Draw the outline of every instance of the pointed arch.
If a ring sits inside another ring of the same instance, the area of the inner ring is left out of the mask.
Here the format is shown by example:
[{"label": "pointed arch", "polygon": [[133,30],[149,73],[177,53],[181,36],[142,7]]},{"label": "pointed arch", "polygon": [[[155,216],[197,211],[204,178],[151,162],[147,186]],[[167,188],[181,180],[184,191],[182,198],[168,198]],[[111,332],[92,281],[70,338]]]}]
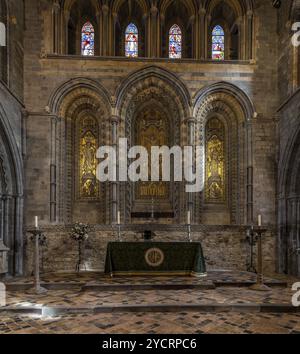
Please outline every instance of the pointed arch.
[{"label": "pointed arch", "polygon": [[182,58],[182,31],[179,25],[175,24],[173,25],[172,25],[169,31],[169,58],[174,59],[178,59]]},{"label": "pointed arch", "polygon": [[225,32],[222,26],[218,24],[219,25],[214,26],[213,30],[212,31],[212,51],[211,55],[213,60],[218,60],[220,61],[225,59]]},{"label": "pointed arch", "polygon": [[139,32],[137,27],[134,23],[130,23],[126,28],[125,33],[125,56],[130,58],[134,58],[138,57],[139,53],[138,49],[139,47]]},{"label": "pointed arch", "polygon": [[87,21],[83,26],[81,30],[81,55],[86,56],[94,56],[95,54],[95,32],[94,27],[90,21]]}]

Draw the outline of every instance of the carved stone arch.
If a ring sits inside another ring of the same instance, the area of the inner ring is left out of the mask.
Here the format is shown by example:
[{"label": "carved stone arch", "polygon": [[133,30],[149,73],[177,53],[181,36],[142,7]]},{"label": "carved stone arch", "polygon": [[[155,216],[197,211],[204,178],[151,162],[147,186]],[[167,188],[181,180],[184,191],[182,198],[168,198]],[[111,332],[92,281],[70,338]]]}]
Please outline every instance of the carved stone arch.
[{"label": "carved stone arch", "polygon": [[[211,119],[215,117],[222,121],[225,127],[226,134],[224,143],[226,146],[226,184],[225,188],[226,198],[222,208],[219,204],[217,208],[206,205],[203,192],[201,193],[196,203],[198,210],[199,218],[204,214],[205,220],[200,221],[211,223],[209,213],[219,213],[221,218],[220,223],[230,223],[237,224],[242,223],[244,218],[243,198],[243,190],[241,184],[238,180],[244,178],[245,174],[244,168],[241,168],[241,163],[238,155],[243,155],[244,143],[241,132],[241,120],[238,118],[242,111],[234,108],[230,99],[221,93],[213,93],[203,100],[195,115],[197,122],[197,132],[196,137],[197,145],[203,147],[204,151],[204,157],[200,168],[202,176],[205,178],[206,163],[206,153],[205,149],[206,143],[206,132],[207,122]],[[201,185],[205,186],[206,182],[204,179]],[[239,153],[238,145],[243,151]],[[208,211],[206,215],[204,211],[205,207]]]},{"label": "carved stone arch", "polygon": [[299,258],[296,251],[292,252],[299,247],[300,239],[299,230],[298,226],[300,221],[300,188],[299,184],[300,174],[300,126],[299,124],[294,133],[289,140],[281,159],[279,166],[279,170],[278,187],[279,191],[278,200],[278,219],[279,223],[278,228],[278,245],[277,249],[279,261],[279,270],[286,273],[296,275],[300,275],[300,267]]},{"label": "carved stone arch", "polygon": [[0,208],[1,212],[0,229],[0,248],[4,246],[9,247],[8,258],[8,273],[12,275],[21,275],[23,272],[23,212],[24,174],[22,157],[18,146],[14,138],[14,133],[9,122],[9,118],[0,103],[0,184]]},{"label": "carved stone arch", "polygon": [[[56,217],[50,216],[51,221],[63,223],[70,223],[76,221],[82,216],[92,223],[105,223],[107,210],[105,210],[106,201],[109,193],[106,184],[100,184],[95,180],[96,175],[94,170],[92,187],[96,185],[92,194],[83,198],[79,192],[80,183],[80,170],[78,157],[80,153],[79,146],[81,143],[79,121],[78,116],[88,119],[96,121],[93,133],[95,136],[94,144],[89,148],[95,152],[101,144],[103,145],[110,141],[110,125],[111,109],[108,94],[92,81],[86,80],[73,80],[61,86],[52,96],[49,102],[49,109],[53,114],[52,140],[51,138],[52,150],[56,152],[51,158],[53,165],[55,180],[52,184],[56,185],[56,191],[51,194],[55,195],[57,199],[54,204],[58,207],[53,212]],[[84,216],[80,210],[86,210]]]},{"label": "carved stone arch", "polygon": [[[246,194],[245,187],[247,178],[252,170],[252,165],[251,120],[254,114],[254,108],[249,98],[239,89],[233,85],[226,83],[218,83],[204,88],[195,96],[194,115],[197,121],[197,134],[196,139],[198,144],[204,148],[205,146],[205,127],[207,119],[215,115],[222,117],[226,123],[228,144],[227,145],[228,162],[227,166],[228,176],[228,205],[230,213],[230,222],[236,224],[242,224],[250,220],[253,213],[253,207],[251,201],[253,191],[250,192],[249,200],[245,198]],[[197,212],[201,222],[201,216],[203,212],[203,193],[197,199],[196,203],[197,207]],[[205,158],[203,158],[201,168],[203,178],[204,177],[205,167]],[[206,181],[203,180],[203,186]]]},{"label": "carved stone arch", "polygon": [[123,108],[130,100],[130,98],[143,88],[148,88],[151,86],[155,86],[164,90],[170,94],[170,97],[176,98],[176,102],[177,104],[183,119],[190,116],[190,109],[191,101],[189,91],[179,78],[171,72],[157,66],[150,66],[133,73],[126,78],[117,89],[115,96],[116,98],[116,107],[120,113],[123,109]]},{"label": "carved stone arch", "polygon": [[59,111],[63,112],[68,104],[68,100],[64,100],[68,96],[70,100],[69,94],[72,93],[74,96],[77,89],[86,89],[95,97],[99,97],[107,108],[109,110],[112,103],[112,98],[108,91],[98,82],[94,80],[85,78],[77,78],[69,80],[58,87],[51,95],[49,99],[47,108],[51,114],[58,115]]},{"label": "carved stone arch", "polygon": [[299,20],[300,16],[300,1],[298,0],[292,0],[290,4],[289,19],[290,21],[294,21]]},{"label": "carved stone arch", "polygon": [[241,109],[243,113],[243,118],[247,121],[251,121],[255,112],[255,108],[251,100],[247,94],[237,86],[227,82],[223,81],[222,82],[218,82],[211,85],[205,87],[198,91],[194,97],[193,102],[194,100],[194,114],[197,114],[197,112],[199,105],[206,97],[215,93],[222,93],[226,96],[226,101],[237,108]]},{"label": "carved stone arch", "polygon": [[[118,89],[116,96],[116,109],[120,116],[121,120],[119,131],[121,136],[124,136],[132,142],[132,131],[135,114],[139,111],[141,106],[152,102],[154,107],[162,107],[169,112],[169,116],[172,122],[174,133],[174,144],[181,145],[187,144],[187,140],[185,128],[183,124],[185,118],[190,117],[189,100],[189,96],[184,85],[173,75],[156,67],[152,67],[147,69],[134,73],[126,80],[122,84]],[[133,200],[132,185],[129,183],[121,187],[121,205],[126,221],[130,222]],[[180,204],[182,200],[180,186],[174,183],[174,187],[172,193],[172,206],[175,220],[179,221],[181,208]],[[156,106],[153,102],[157,102]]]}]

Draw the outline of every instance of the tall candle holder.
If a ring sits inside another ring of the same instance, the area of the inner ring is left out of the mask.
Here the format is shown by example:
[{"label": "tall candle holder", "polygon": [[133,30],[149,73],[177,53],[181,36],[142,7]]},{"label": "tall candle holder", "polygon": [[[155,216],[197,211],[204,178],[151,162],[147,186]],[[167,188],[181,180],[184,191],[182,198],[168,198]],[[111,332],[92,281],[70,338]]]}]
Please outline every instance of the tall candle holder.
[{"label": "tall candle holder", "polygon": [[191,224],[187,224],[187,237],[189,242],[192,242],[191,231]]},{"label": "tall candle holder", "polygon": [[250,261],[247,265],[247,271],[250,272],[257,273],[256,267],[255,267],[253,263],[254,261],[254,248],[257,242],[254,231],[254,227],[253,225],[247,229],[247,233],[246,240],[249,244],[250,246]]},{"label": "tall candle holder", "polygon": [[36,229],[28,232],[33,235],[32,237],[35,242],[35,261],[34,282],[34,287],[29,290],[28,293],[39,294],[43,294],[47,292],[47,291],[48,290],[41,286],[40,279],[40,255],[39,248],[40,242],[43,237],[43,234],[41,230],[37,227],[36,228]]},{"label": "tall candle holder", "polygon": [[253,235],[254,238],[257,243],[257,274],[256,283],[250,287],[251,290],[260,291],[269,291],[271,290],[268,286],[264,284],[263,267],[262,243],[262,236],[267,230],[259,226],[258,228],[254,228],[252,229],[254,234]]}]

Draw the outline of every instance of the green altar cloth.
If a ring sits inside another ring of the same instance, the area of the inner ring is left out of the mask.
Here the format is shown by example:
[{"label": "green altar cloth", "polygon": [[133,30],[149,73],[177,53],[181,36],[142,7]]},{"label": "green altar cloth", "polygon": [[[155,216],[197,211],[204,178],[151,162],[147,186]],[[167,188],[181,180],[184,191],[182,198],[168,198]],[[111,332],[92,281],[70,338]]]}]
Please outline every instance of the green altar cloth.
[{"label": "green altar cloth", "polygon": [[199,242],[112,242],[108,244],[107,251],[105,269],[105,274],[111,276],[125,275],[129,276],[148,275],[167,275],[190,276],[206,276],[206,268],[201,243]]}]

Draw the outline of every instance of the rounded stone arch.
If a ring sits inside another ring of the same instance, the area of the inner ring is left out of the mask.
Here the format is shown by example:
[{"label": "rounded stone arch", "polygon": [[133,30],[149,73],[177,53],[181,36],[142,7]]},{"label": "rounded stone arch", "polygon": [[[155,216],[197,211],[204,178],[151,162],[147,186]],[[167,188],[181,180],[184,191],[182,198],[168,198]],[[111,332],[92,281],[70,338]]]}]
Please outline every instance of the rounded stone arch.
[{"label": "rounded stone arch", "polygon": [[[222,213],[223,222],[228,222],[234,224],[243,224],[252,220],[253,216],[253,209],[252,200],[253,190],[246,196],[245,185],[252,184],[252,180],[248,182],[249,170],[252,176],[252,154],[251,131],[251,119],[254,114],[254,107],[247,95],[234,85],[222,82],[224,83],[217,83],[202,89],[196,94],[194,101],[194,116],[196,120],[197,128],[196,140],[198,145],[203,147],[204,155],[200,168],[204,179],[201,185],[205,185],[206,154],[205,150],[206,144],[206,126],[209,119],[215,117],[222,120],[225,126],[226,163],[225,168],[227,172],[227,179],[226,183],[227,189],[226,203],[219,210],[221,216]],[[204,200],[204,194],[202,193],[195,202],[197,212],[199,216],[199,222],[210,222],[209,212],[214,213],[216,208],[207,206]],[[211,210],[205,215],[204,209]],[[204,221],[200,218],[203,214],[206,219]]]},{"label": "rounded stone arch", "polygon": [[[121,84],[116,93],[116,111],[120,118],[119,132],[120,136],[128,138],[129,148],[132,141],[135,117],[140,108],[145,106],[149,109],[149,103],[155,109],[160,110],[161,114],[166,115],[163,111],[167,111],[172,128],[172,144],[177,145],[187,145],[187,140],[186,127],[183,123],[186,118],[190,117],[190,98],[187,89],[175,75],[158,67],[150,67],[133,73]],[[133,183],[127,183],[121,186],[120,195],[120,206],[126,222],[131,222],[131,216],[135,206]],[[169,204],[166,203],[162,209],[168,212],[172,211],[173,218],[179,222],[181,209],[180,206],[180,186],[175,183],[171,187],[172,190],[169,195]],[[146,210],[149,210],[149,206]]]},{"label": "rounded stone arch", "polygon": [[[297,188],[299,188],[299,178],[297,181],[297,177],[299,177],[300,170],[300,124],[289,140],[280,163],[279,170],[278,182],[279,190],[279,195],[282,197],[288,197],[291,192],[298,192]],[[298,163],[295,162],[299,161]],[[299,194],[300,196],[300,189]]]},{"label": "rounded stone arch", "polygon": [[[80,209],[84,204],[85,215],[91,224],[100,224],[106,222],[106,212],[105,207],[107,199],[107,186],[103,184],[97,186],[94,193],[89,197],[82,197],[80,193],[80,171],[78,158],[80,146],[80,117],[83,119],[88,118],[92,119],[94,123],[93,133],[95,137],[95,144],[94,149],[97,150],[101,144],[107,144],[110,140],[110,125],[111,109],[110,98],[107,92],[96,82],[86,79],[75,79],[67,82],[60,86],[52,95],[49,101],[49,111],[53,116],[51,144],[51,151],[55,151],[51,157],[52,167],[55,172],[51,174],[53,179],[52,184],[57,188],[50,194],[54,200],[50,200],[50,221],[69,224],[81,218]],[[97,183],[95,174],[93,186]]]},{"label": "rounded stone arch", "polygon": [[78,78],[69,80],[58,87],[51,95],[48,102],[47,110],[52,114],[59,116],[59,112],[62,111],[64,106],[67,106],[67,102],[66,98],[71,92],[74,96],[78,90],[86,89],[92,96],[97,97],[103,101],[103,102],[109,111],[111,106],[112,101],[111,96],[107,90],[100,84],[96,81],[91,79],[83,78]]},{"label": "rounded stone arch", "polygon": [[156,87],[161,90],[173,97],[178,105],[182,119],[189,117],[191,113],[190,108],[191,104],[191,100],[189,92],[187,88],[181,80],[173,73],[165,69],[155,66],[151,66],[137,71],[129,75],[121,84],[117,89],[115,94],[116,100],[116,107],[121,116],[129,103],[131,98],[140,92],[151,87]]},{"label": "rounded stone arch", "polygon": [[289,19],[290,21],[294,21],[299,20],[300,16],[300,1],[298,0],[292,0],[290,4],[289,15]]},{"label": "rounded stone arch", "polygon": [[299,230],[297,227],[300,221],[299,209],[300,207],[300,187],[299,183],[300,177],[300,123],[291,136],[290,137],[283,153],[279,164],[278,187],[278,198],[277,202],[278,214],[278,241],[277,245],[278,263],[279,271],[290,274],[296,275],[300,275],[300,265],[297,253],[290,251],[296,248],[300,240]]},{"label": "rounded stone arch", "polygon": [[10,125],[9,119],[0,103],[0,206],[2,217],[0,221],[0,252],[5,246],[9,248],[8,257],[8,273],[11,275],[21,275],[23,272],[23,231],[24,175],[23,163],[21,153],[15,140],[13,131]]},{"label": "rounded stone arch", "polygon": [[251,121],[254,115],[255,111],[254,104],[246,93],[237,86],[227,82],[218,82],[211,85],[205,87],[198,91],[193,99],[194,103],[194,116],[197,116],[197,111],[205,99],[214,94],[218,94],[218,95],[222,94],[228,104],[238,107],[241,109],[244,115],[245,121]]}]

